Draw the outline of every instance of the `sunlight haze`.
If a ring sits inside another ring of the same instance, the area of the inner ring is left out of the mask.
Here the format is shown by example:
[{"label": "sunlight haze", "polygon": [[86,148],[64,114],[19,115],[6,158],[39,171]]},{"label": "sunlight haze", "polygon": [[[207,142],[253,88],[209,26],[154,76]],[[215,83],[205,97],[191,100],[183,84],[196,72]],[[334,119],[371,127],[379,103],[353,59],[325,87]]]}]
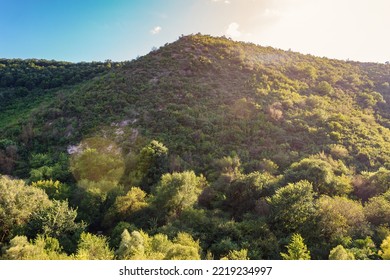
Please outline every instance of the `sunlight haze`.
[{"label": "sunlight haze", "polygon": [[39,58],[72,61],[102,61],[108,59],[116,61],[130,60],[147,53],[153,48],[177,40],[180,35],[198,33],[229,37],[235,40],[251,42],[261,45],[337,59],[379,62],[383,63],[390,60],[390,42],[385,31],[390,24],[388,13],[390,6],[389,1],[379,0],[363,1],[329,0],[188,0],[106,1],[102,0],[94,1],[59,1],[40,0],[36,1],[8,0],[0,0],[0,57],[9,58]]}]

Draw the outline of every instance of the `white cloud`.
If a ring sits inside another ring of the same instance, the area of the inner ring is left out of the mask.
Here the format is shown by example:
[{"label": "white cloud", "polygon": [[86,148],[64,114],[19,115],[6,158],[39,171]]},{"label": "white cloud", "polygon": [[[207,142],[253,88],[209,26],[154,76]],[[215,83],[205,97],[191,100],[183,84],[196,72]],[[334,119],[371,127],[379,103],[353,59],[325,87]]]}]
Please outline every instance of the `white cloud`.
[{"label": "white cloud", "polygon": [[150,29],[151,34],[155,35],[161,32],[162,28],[163,27],[158,26],[154,27],[151,31]]},{"label": "white cloud", "polygon": [[228,37],[235,38],[239,37],[241,36],[241,32],[238,30],[239,26],[239,24],[235,22],[231,22],[228,27],[225,32],[225,33]]}]

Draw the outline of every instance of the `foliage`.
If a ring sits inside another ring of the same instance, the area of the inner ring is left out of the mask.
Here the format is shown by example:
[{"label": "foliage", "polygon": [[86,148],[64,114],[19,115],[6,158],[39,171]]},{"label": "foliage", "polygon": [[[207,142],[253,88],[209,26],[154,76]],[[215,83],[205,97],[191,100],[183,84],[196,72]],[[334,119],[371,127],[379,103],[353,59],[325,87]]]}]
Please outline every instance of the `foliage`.
[{"label": "foliage", "polygon": [[317,202],[318,212],[317,210],[318,226],[321,233],[321,237],[331,244],[338,244],[352,237],[363,237],[370,233],[369,227],[363,211],[363,206],[359,202],[343,197],[337,197],[321,196]]},{"label": "foliage", "polygon": [[383,259],[388,260],[390,259],[390,235],[383,240],[383,241],[381,245],[381,252],[380,250],[379,254]]},{"label": "foliage", "polygon": [[130,221],[135,218],[138,213],[149,205],[146,199],[146,193],[137,187],[132,187],[127,193],[126,195],[122,196],[117,196],[114,203],[105,215],[103,223],[106,225],[111,225],[117,221]]},{"label": "foliage", "polygon": [[341,245],[337,245],[336,247],[331,250],[329,256],[329,260],[353,260],[355,259],[353,253],[350,252]]},{"label": "foliage", "polygon": [[202,176],[196,176],[193,171],[187,171],[180,173],[164,174],[161,179],[160,183],[156,186],[155,193],[155,197],[152,203],[154,207],[169,217],[172,218],[178,217],[184,209],[192,207],[197,201],[198,197],[202,190],[207,185],[206,179]]},{"label": "foliage", "polygon": [[61,248],[57,239],[49,237],[38,236],[34,241],[29,242],[26,236],[15,236],[10,242],[9,246],[6,247],[4,257],[5,259],[14,260],[63,260],[70,259],[69,256],[61,252]]},{"label": "foliage", "polygon": [[114,258],[114,254],[112,250],[108,246],[106,238],[102,236],[99,236],[88,233],[82,233],[80,239],[77,250],[77,254],[75,256],[76,259],[81,260],[111,260]]},{"label": "foliage", "polygon": [[60,243],[66,252],[74,252],[80,235],[85,228],[85,224],[75,222],[77,215],[77,211],[68,207],[67,201],[61,201],[53,200],[50,206],[32,213],[30,218],[25,227],[26,235],[31,238],[35,237],[38,235],[49,236],[58,239]]},{"label": "foliage", "polygon": [[223,260],[248,260],[248,259],[247,255],[248,251],[247,249],[242,249],[238,251],[236,250],[234,250],[230,251],[228,255],[220,259]]},{"label": "foliage", "polygon": [[35,187],[44,190],[50,199],[63,200],[67,199],[69,197],[70,193],[70,189],[68,185],[64,184],[57,180],[58,181],[54,181],[51,179],[49,180],[40,180],[31,184],[32,187]]},{"label": "foliage", "polygon": [[34,213],[45,210],[51,203],[44,191],[34,187],[29,187],[21,180],[13,180],[5,176],[0,176],[0,242],[8,241],[13,237],[15,232],[28,223]]},{"label": "foliage", "polygon": [[270,222],[276,227],[287,233],[301,230],[304,225],[309,222],[313,217],[315,209],[314,206],[314,196],[312,184],[307,181],[298,181],[300,182],[290,184],[277,190],[274,195],[268,198],[267,201],[271,206]]},{"label": "foliage", "polygon": [[160,234],[150,236],[144,232],[134,231],[131,234],[125,229],[122,234],[122,240],[116,253],[119,259],[129,259],[138,260],[145,259],[188,260],[192,260],[201,259],[199,254],[200,248],[199,243],[193,240],[193,238],[188,233],[179,233],[171,242],[166,235]]},{"label": "foliage", "polygon": [[364,208],[364,212],[368,221],[373,225],[375,226],[379,226],[385,224],[390,225],[390,191],[387,191],[387,192],[381,195],[370,198],[367,203],[366,203]]},{"label": "foliage", "polygon": [[127,169],[129,169],[129,177],[128,179],[132,184],[141,186],[144,191],[150,192],[152,186],[154,186],[159,180],[162,175],[168,171],[168,149],[161,143],[153,139],[148,145],[141,149],[140,153],[136,159],[134,165],[136,166],[127,166]]},{"label": "foliage", "polygon": [[287,250],[287,253],[281,253],[282,258],[285,260],[310,260],[310,252],[307,248],[301,235],[297,234],[293,234],[290,243],[286,246]]},{"label": "foliage", "polygon": [[111,142],[101,138],[91,138],[84,141],[81,145],[87,147],[80,153],[76,153],[72,159],[70,168],[76,180],[80,181],[84,180],[97,183],[100,182],[107,182],[107,188],[102,189],[103,192],[107,192],[117,185],[124,171],[124,163],[120,156],[120,149]]},{"label": "foliage", "polygon": [[348,176],[348,170],[344,164],[340,161],[337,162],[331,159],[326,158],[324,159],[319,155],[320,158],[316,157],[306,158],[297,163],[293,163],[290,168],[286,171],[285,180],[292,182],[303,180],[309,180],[313,185],[314,191],[320,194],[326,194],[331,196],[336,195],[342,195],[350,193],[353,190]]}]

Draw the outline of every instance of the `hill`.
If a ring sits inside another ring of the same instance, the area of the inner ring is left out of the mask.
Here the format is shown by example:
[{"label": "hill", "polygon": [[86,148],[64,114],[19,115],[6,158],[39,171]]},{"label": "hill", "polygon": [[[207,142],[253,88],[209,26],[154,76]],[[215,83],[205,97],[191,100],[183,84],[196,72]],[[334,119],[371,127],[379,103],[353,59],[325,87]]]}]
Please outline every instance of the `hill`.
[{"label": "hill", "polygon": [[[37,60],[0,60],[0,173],[25,179],[29,185],[56,180],[66,185],[67,191],[51,198],[68,200],[71,206],[78,209],[78,221],[87,222],[89,232],[102,231],[113,238],[116,228],[126,222],[128,229],[144,230],[150,234],[163,233],[172,238],[181,230],[200,240],[202,254],[209,252],[218,258],[246,250],[249,258],[278,258],[291,233],[300,233],[307,241],[314,258],[327,258],[331,248],[341,245],[358,256],[357,250],[371,250],[365,257],[378,257],[378,249],[388,230],[389,217],[373,211],[375,203],[388,207],[388,179],[390,175],[390,65],[334,60],[198,34],[184,37],[133,61],[118,63],[71,63]],[[304,204],[308,207],[290,217],[284,209]],[[174,181],[187,187],[167,191]],[[177,198],[181,190],[189,200]],[[354,209],[353,213],[345,214],[346,209]],[[330,215],[327,206],[335,210]],[[166,209],[158,214],[155,209]]]}]

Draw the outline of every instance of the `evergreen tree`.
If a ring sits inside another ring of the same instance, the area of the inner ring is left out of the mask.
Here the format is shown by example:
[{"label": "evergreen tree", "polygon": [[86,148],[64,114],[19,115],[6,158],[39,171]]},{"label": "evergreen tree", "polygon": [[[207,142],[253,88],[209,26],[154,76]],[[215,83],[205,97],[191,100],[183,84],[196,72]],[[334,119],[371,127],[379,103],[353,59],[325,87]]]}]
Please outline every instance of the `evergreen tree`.
[{"label": "evergreen tree", "polygon": [[285,260],[310,260],[310,252],[307,248],[301,235],[299,234],[293,234],[290,243],[286,246],[287,250],[287,253],[281,253],[282,258]]}]

